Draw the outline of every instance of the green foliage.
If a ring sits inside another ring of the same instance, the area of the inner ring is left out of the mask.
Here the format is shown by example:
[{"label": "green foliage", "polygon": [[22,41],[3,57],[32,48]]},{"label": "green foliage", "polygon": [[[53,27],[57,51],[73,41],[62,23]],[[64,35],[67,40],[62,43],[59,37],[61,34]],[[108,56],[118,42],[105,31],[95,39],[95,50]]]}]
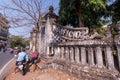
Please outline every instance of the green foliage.
[{"label": "green foliage", "polygon": [[114,28],[116,25],[117,24],[114,24],[110,25],[110,28],[112,36],[113,38],[116,34],[117,36],[117,33],[114,29]]},{"label": "green foliage", "polygon": [[84,25],[85,26],[89,27],[95,25],[102,25],[98,22],[102,19],[101,18],[104,14],[106,10],[106,3],[104,3],[108,0],[60,0],[60,4],[59,19],[59,23],[63,25],[67,25],[69,24],[75,27],[79,26],[80,20],[79,22],[79,17]]},{"label": "green foliage", "polygon": [[114,23],[118,23],[116,22],[120,20],[120,0],[115,0],[115,2],[111,5],[109,6],[108,11],[110,12],[109,15],[110,16],[112,16],[112,22]]},{"label": "green foliage", "polygon": [[[85,28],[86,26],[90,28],[98,26],[101,26],[105,24],[106,23],[111,22],[115,23],[120,20],[120,0],[114,0],[116,1],[110,0],[60,0],[60,4],[59,17],[59,23],[62,25],[71,25],[75,27],[78,27],[80,22],[79,18],[80,20],[81,18],[81,22],[84,24]],[[109,18],[109,22],[108,20],[106,21],[104,21],[108,18]],[[113,34],[115,34],[115,32],[113,30],[112,28]],[[107,5],[110,3],[112,5]],[[102,18],[104,19],[101,19]]]},{"label": "green foliage", "polygon": [[[68,25],[68,24],[76,26],[78,26],[78,24],[77,19],[78,21],[75,11],[76,13],[75,8],[75,3],[74,5],[75,1],[76,0],[68,0],[70,1],[66,0],[60,0],[60,7],[61,7],[59,13],[59,23],[63,25]],[[63,5],[61,5],[61,4],[62,4]]]},{"label": "green foliage", "polygon": [[99,34],[104,35],[105,35],[105,29],[102,27],[97,27],[96,29]]},{"label": "green foliage", "polygon": [[26,40],[21,37],[12,35],[10,38],[10,47],[14,48],[15,47],[24,47],[28,45],[29,45],[29,40]]},{"label": "green foliage", "polygon": [[88,7],[92,6],[93,7],[93,11],[98,11],[98,10],[100,7],[104,9],[106,9],[106,5],[104,1],[105,0],[89,0],[89,3],[87,5]]}]

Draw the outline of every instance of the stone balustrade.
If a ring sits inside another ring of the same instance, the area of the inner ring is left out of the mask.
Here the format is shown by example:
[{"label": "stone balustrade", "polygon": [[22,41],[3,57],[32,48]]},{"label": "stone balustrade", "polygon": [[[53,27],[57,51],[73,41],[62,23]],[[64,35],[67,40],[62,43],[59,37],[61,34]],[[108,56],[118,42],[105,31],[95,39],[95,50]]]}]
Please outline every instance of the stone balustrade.
[{"label": "stone balustrade", "polygon": [[98,46],[99,45],[95,46],[91,47],[93,46],[84,46],[78,45],[80,46],[76,45],[71,46],[67,45],[64,45],[60,46],[53,46],[55,47],[50,49],[52,49],[50,53],[54,54],[54,58],[60,59],[70,62],[68,61],[73,62],[77,64],[80,64],[94,66],[96,65],[97,66],[100,68],[104,67],[104,66],[109,69],[114,69],[115,67],[114,63],[113,54],[112,47],[108,46],[100,46],[102,45]]},{"label": "stone balustrade", "polygon": [[[115,39],[117,40],[115,41],[114,39],[110,38],[101,38],[95,39],[95,37],[98,37],[98,33],[97,36],[95,34],[91,35],[88,34],[88,28],[72,28],[64,27],[57,25],[53,30],[54,36],[58,36],[61,41],[62,42],[56,43],[58,40],[58,38],[54,38],[54,42],[50,43],[49,48],[51,48],[51,51],[50,49],[49,54],[54,54],[54,58],[55,58],[67,61],[68,62],[72,62],[78,64],[93,66],[97,66],[99,68],[105,67],[109,69],[115,69],[117,65],[115,64],[113,52],[114,51],[113,46],[115,46],[114,42],[114,40],[116,44],[118,44],[120,40]],[[120,45],[117,45],[118,59],[119,63],[118,63],[119,65],[120,66]],[[82,37],[83,36],[85,37]]]},{"label": "stone balustrade", "polygon": [[[96,32],[90,33],[89,34],[89,29],[86,27],[76,28],[72,28],[58,25],[58,24],[51,25],[49,19],[48,17],[46,25],[43,30],[42,32],[41,30],[41,35],[38,37],[41,39],[36,40],[33,35],[31,39],[32,39],[31,45],[32,43],[32,49],[35,49],[33,48],[38,46],[33,43],[37,43],[39,41],[40,52],[44,53],[47,55],[52,55],[53,57],[54,58],[63,60],[68,62],[72,62],[78,64],[93,66],[96,66],[100,68],[105,67],[109,69],[115,69],[120,70],[120,34],[116,35],[116,36],[114,39],[109,36],[109,37],[102,36]],[[115,57],[114,53],[114,49],[115,51],[116,49],[117,57]],[[44,33],[44,34],[42,33],[43,31]]]}]

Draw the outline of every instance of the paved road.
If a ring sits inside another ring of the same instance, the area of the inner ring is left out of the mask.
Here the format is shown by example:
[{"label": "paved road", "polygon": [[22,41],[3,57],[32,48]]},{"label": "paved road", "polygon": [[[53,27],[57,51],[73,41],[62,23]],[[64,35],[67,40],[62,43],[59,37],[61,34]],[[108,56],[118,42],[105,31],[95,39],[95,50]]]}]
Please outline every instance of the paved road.
[{"label": "paved road", "polygon": [[10,54],[7,50],[5,53],[0,52],[0,69],[11,59],[14,57],[14,54]]}]

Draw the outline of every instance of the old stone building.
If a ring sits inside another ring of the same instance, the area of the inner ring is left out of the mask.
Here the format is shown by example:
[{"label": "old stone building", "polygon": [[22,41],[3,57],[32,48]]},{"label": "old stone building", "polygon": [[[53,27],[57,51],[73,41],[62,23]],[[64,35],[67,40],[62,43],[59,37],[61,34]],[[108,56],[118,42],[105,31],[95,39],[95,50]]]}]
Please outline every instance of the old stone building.
[{"label": "old stone building", "polygon": [[8,21],[0,12],[0,47],[5,47],[7,45],[8,41],[8,27],[9,29]]}]

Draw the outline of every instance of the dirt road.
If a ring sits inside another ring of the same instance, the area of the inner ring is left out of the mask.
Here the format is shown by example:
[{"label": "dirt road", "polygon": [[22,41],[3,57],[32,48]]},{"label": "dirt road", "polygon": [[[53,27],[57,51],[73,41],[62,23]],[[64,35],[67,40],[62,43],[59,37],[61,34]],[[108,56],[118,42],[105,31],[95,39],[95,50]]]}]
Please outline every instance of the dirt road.
[{"label": "dirt road", "polygon": [[34,72],[26,72],[28,73],[24,76],[22,76],[18,71],[16,74],[12,73],[11,74],[7,76],[5,80],[79,80],[66,74],[60,71],[50,68],[48,69],[41,70],[37,70]]}]

